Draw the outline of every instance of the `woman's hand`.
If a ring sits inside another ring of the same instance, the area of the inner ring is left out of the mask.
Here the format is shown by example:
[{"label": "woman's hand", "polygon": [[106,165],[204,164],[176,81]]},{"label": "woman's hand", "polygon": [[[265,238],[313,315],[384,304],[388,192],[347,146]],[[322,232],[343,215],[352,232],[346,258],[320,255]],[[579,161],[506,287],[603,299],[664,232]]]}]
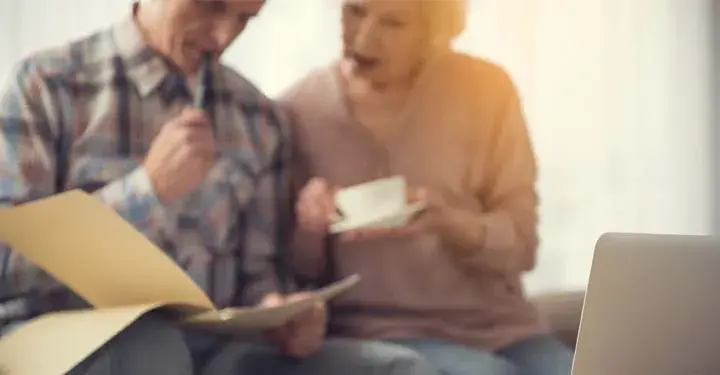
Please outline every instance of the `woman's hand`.
[{"label": "woman's hand", "polygon": [[[408,204],[420,203],[425,205],[424,209],[409,219],[407,224],[399,228],[376,229],[358,229],[342,233],[337,237],[344,242],[356,242],[387,238],[405,237],[421,233],[435,233],[458,244],[461,248],[476,247],[478,243],[482,243],[484,233],[482,223],[482,214],[479,209],[476,201],[470,202],[461,200],[452,193],[425,188],[409,188],[407,193],[408,199]],[[298,222],[303,230],[315,233],[326,234],[333,223],[342,219],[337,210],[334,203],[334,196],[337,189],[321,178],[312,178],[301,191],[296,207]]]},{"label": "woman's hand", "polygon": [[303,188],[300,193],[296,207],[296,213],[298,222],[302,230],[314,233],[327,233],[328,227],[335,221],[339,219],[334,202],[334,195],[335,191],[325,179],[321,178],[312,178]]},{"label": "woman's hand", "polygon": [[[416,214],[408,219],[406,225],[400,227],[392,228],[366,229],[358,229],[342,233],[340,236],[341,241],[350,242],[357,242],[385,238],[391,238],[406,237],[421,232],[425,229],[423,221],[417,220],[425,214],[423,214],[424,210]],[[427,205],[428,192],[427,189],[420,189],[410,188],[407,193],[408,199],[408,204],[414,204],[418,203]]]},{"label": "woman's hand", "polygon": [[482,246],[485,236],[484,213],[480,204],[473,196],[465,199],[449,192],[428,191],[424,192],[427,206],[425,210],[414,224],[421,227],[423,231],[434,233],[455,245],[446,248],[464,253],[473,252]]},{"label": "woman's hand", "polygon": [[425,205],[424,209],[409,220],[406,225],[398,228],[382,229],[361,229],[344,233],[340,238],[346,241],[362,241],[382,238],[403,237],[424,233],[437,235],[458,245],[450,248],[460,250],[477,248],[479,244],[483,242],[484,236],[482,212],[477,201],[468,199],[464,200],[451,193],[425,188],[411,188],[408,192],[409,204],[420,203]]}]

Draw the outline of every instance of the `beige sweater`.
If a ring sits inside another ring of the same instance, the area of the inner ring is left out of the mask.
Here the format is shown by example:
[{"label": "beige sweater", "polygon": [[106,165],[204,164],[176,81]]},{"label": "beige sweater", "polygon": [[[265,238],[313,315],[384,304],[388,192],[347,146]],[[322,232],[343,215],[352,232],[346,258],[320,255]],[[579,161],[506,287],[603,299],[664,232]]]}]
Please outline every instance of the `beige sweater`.
[{"label": "beige sweater", "polygon": [[547,330],[525,297],[520,280],[521,273],[534,267],[536,255],[537,197],[535,191],[536,163],[516,91],[510,79],[500,68],[485,61],[449,52],[428,65],[413,91],[408,113],[392,134],[380,141],[350,117],[345,103],[338,65],[317,70],[291,88],[282,100],[295,117],[297,187],[313,176],[323,177],[340,186],[351,185],[387,175],[404,174],[411,185],[451,191],[457,199],[461,199],[481,217],[486,233],[484,243],[470,256],[460,259],[447,249],[451,245],[431,233],[400,239],[386,239],[350,244],[334,244],[332,251],[332,264],[328,264],[322,238],[301,232],[296,234],[296,245],[291,251],[293,265],[301,274],[318,278],[330,265],[336,278],[359,272],[363,279],[357,287],[334,302],[331,322],[332,330],[343,336],[375,339],[430,338],[450,340],[481,349],[494,350]]}]

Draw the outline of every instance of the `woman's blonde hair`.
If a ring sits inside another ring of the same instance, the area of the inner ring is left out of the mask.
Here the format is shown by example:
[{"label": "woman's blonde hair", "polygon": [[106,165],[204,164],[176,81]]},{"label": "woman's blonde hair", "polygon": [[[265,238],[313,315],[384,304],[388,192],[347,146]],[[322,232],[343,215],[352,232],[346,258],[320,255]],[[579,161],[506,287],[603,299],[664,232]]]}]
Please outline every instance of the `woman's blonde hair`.
[{"label": "woman's blonde hair", "polygon": [[424,13],[428,21],[429,32],[432,37],[432,42],[438,45],[449,45],[464,29],[466,24],[467,8],[467,0],[417,0],[421,4]]}]

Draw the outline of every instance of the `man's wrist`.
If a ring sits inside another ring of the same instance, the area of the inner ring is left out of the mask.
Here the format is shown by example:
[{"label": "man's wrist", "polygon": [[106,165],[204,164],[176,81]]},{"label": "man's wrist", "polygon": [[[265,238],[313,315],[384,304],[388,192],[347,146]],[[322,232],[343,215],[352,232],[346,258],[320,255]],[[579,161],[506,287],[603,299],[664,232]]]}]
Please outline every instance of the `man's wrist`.
[{"label": "man's wrist", "polygon": [[163,183],[165,179],[158,175],[158,170],[147,165],[147,163],[143,163],[138,169],[142,169],[147,177],[148,182],[152,189],[158,201],[164,204],[172,203],[175,199],[167,193],[170,188],[167,184]]},{"label": "man's wrist", "polygon": [[165,213],[162,205],[157,196],[151,181],[146,171],[143,167],[138,167],[120,179],[113,181],[94,193],[94,195],[106,204],[114,208],[117,213],[140,229],[147,229],[163,223]]}]

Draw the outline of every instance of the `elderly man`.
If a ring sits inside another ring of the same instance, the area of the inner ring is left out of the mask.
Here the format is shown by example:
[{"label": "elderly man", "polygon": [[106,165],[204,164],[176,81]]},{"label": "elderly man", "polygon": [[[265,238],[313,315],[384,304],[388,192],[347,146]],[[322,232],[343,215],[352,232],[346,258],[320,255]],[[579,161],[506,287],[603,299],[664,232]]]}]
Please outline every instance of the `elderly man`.
[{"label": "elderly man", "polygon": [[[216,1],[202,0],[147,0],[133,5],[132,16],[104,31],[62,47],[34,54],[19,65],[0,101],[0,197],[6,205],[39,198],[70,188],[83,188],[114,209],[168,253],[207,291],[217,305],[277,304],[302,295],[282,293],[273,260],[285,246],[292,221],[292,202],[287,201],[288,127],[285,116],[244,78],[216,60],[264,6],[261,0]],[[433,374],[420,358],[399,347],[377,343],[341,341],[325,342],[325,306],[318,306],[269,336],[274,346],[247,345],[234,338],[181,330],[154,316],[144,317],[74,369],[72,374],[214,374],[355,373]],[[40,313],[77,306],[57,282],[8,249],[0,250],[0,299],[17,306],[19,300],[26,315],[6,319],[4,328]],[[202,110],[192,105],[193,89],[201,78],[197,73],[207,52],[213,57],[206,103]]]}]

